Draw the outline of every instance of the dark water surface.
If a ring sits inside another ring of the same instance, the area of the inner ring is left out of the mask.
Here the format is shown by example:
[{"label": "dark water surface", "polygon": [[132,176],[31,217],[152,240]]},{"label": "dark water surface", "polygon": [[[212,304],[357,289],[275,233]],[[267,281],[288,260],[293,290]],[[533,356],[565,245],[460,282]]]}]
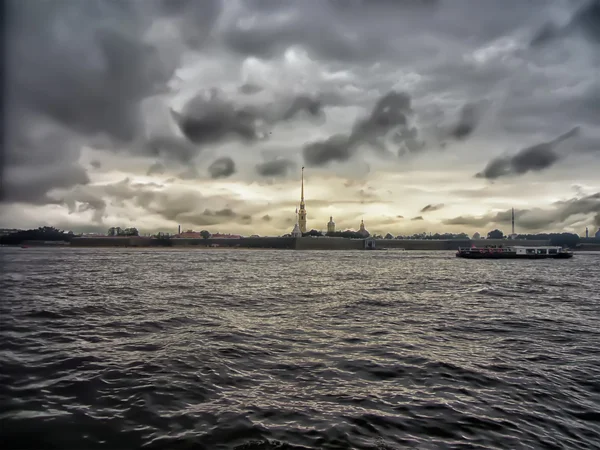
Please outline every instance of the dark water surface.
[{"label": "dark water surface", "polygon": [[315,252],[231,250],[179,250],[2,248],[0,371],[0,444],[2,448],[109,449],[254,449],[539,448],[600,448],[600,253],[581,253],[565,261],[480,261],[456,259],[452,252]]}]

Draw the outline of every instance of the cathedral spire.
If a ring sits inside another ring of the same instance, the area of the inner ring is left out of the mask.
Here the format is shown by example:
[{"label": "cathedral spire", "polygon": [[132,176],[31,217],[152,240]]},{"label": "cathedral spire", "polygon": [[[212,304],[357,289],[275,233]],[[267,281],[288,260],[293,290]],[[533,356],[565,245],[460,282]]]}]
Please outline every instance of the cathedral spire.
[{"label": "cathedral spire", "polygon": [[304,205],[304,166],[302,167],[301,176],[301,205]]},{"label": "cathedral spire", "polygon": [[301,199],[300,204],[299,217],[298,222],[302,233],[307,233],[306,218],[306,212],[304,196],[304,165],[301,172]]}]

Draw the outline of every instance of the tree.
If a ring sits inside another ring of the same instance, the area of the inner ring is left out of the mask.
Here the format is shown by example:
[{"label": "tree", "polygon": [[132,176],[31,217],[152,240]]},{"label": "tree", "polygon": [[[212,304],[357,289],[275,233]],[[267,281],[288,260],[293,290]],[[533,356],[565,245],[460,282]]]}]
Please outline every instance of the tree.
[{"label": "tree", "polygon": [[313,229],[308,232],[303,234],[304,237],[309,236],[322,236],[324,235],[320,232],[314,229]]},{"label": "tree", "polygon": [[133,227],[129,228],[124,229],[126,230],[122,230],[122,235],[129,236],[139,236],[139,232],[138,232],[137,228]]},{"label": "tree", "polygon": [[200,234],[203,238],[204,239],[209,239],[211,235],[209,231],[205,230],[202,230],[200,233]]},{"label": "tree", "polygon": [[385,239],[388,240],[390,239],[394,239],[393,235],[390,233],[388,233],[385,235]]},{"label": "tree", "polygon": [[495,229],[495,230],[488,232],[487,237],[489,239],[503,239],[504,237],[504,236],[503,232],[497,229]]}]

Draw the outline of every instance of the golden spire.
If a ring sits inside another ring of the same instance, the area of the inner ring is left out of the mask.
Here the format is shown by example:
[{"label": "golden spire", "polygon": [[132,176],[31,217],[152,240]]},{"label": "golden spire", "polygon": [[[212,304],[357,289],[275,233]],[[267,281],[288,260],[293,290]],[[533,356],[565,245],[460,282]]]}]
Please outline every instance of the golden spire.
[{"label": "golden spire", "polygon": [[304,197],[304,167],[303,165],[301,175],[301,198],[299,216],[299,220],[298,220],[301,232],[306,233],[307,232],[306,225],[306,213]]},{"label": "golden spire", "polygon": [[302,167],[301,176],[301,208],[303,207],[304,203],[304,175],[303,177],[304,171],[304,166]]}]

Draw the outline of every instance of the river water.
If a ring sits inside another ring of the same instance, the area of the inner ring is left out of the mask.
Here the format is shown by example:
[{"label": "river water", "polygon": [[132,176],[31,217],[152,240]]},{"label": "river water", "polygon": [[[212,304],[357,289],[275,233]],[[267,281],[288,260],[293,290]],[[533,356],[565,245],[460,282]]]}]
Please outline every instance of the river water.
[{"label": "river water", "polygon": [[343,252],[247,250],[190,250],[2,248],[0,319],[0,444],[2,448],[55,449],[396,449],[405,448],[600,449],[600,253],[580,253],[570,260],[540,261],[476,261],[455,258],[453,252]]}]

